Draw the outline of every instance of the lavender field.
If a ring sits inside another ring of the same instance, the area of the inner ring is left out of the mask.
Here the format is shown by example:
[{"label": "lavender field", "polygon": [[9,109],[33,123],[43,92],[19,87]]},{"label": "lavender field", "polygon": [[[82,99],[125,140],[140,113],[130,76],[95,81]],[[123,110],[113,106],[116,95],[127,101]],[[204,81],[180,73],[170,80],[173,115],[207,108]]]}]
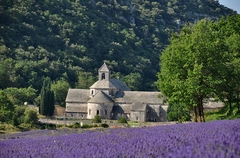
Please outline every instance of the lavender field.
[{"label": "lavender field", "polygon": [[81,133],[70,133],[66,130],[55,135],[50,132],[45,130],[34,133],[30,131],[29,136],[25,132],[14,139],[0,140],[0,158],[17,157],[31,157],[35,158],[40,157],[54,157],[59,158],[64,157],[68,158],[75,157],[109,157],[113,158],[118,157],[139,157],[143,158],[148,157],[174,157],[178,158],[182,157],[217,158],[236,158],[240,157],[240,119],[237,120],[230,120],[216,121],[205,123],[199,123],[179,124],[173,125],[152,127],[134,128],[110,129],[102,131],[98,130],[94,131],[85,131]]}]

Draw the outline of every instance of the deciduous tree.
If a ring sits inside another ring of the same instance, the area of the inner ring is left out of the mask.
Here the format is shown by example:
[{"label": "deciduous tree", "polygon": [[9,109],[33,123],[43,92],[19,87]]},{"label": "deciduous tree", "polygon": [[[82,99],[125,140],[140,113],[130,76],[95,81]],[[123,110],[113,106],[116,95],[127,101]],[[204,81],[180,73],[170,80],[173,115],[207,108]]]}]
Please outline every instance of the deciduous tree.
[{"label": "deciduous tree", "polygon": [[199,117],[199,121],[204,122],[203,102],[205,98],[211,97],[215,92],[215,88],[218,84],[222,82],[219,72],[224,66],[222,62],[224,59],[221,51],[222,47],[223,40],[222,40],[219,32],[213,29],[214,22],[210,21],[202,20],[198,24],[190,26],[186,26],[182,29],[180,34],[174,34],[170,40],[171,44],[167,48],[162,54],[160,63],[161,69],[159,74],[158,87],[163,94],[169,98],[169,102],[175,104],[179,103],[179,102],[192,108],[195,114],[194,121],[197,121],[197,114]]},{"label": "deciduous tree", "polygon": [[70,85],[64,80],[60,80],[58,81],[54,83],[53,83],[51,87],[54,93],[55,102],[58,103],[59,103],[60,106],[65,106],[65,101],[67,94],[68,90],[70,87]]},{"label": "deciduous tree", "polygon": [[11,120],[11,116],[14,109],[14,107],[10,100],[9,100],[7,96],[3,90],[0,90],[0,121],[3,122],[7,122]]}]

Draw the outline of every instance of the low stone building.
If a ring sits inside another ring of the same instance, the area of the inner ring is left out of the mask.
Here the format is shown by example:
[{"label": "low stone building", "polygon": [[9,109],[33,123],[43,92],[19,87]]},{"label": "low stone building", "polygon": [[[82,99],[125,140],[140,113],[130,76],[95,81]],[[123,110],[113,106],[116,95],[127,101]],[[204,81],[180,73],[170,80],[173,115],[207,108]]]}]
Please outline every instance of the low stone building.
[{"label": "low stone building", "polygon": [[126,118],[127,120],[144,122],[149,121],[162,122],[166,121],[166,114],[167,104],[163,102],[160,92],[133,91],[130,90],[123,82],[118,79],[111,79],[111,75],[110,71],[105,63],[98,69],[98,81],[93,84],[89,89],[69,89],[66,100],[66,113],[67,117],[70,117],[86,119],[93,119],[97,114],[103,119],[112,119],[116,120],[122,117]]}]

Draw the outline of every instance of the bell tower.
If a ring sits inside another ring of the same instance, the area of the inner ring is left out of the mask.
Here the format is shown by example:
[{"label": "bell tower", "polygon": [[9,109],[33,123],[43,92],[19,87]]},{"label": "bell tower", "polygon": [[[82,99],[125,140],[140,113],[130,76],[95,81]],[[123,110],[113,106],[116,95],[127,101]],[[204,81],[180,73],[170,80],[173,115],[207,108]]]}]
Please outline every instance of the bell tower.
[{"label": "bell tower", "polygon": [[98,73],[98,79],[99,81],[104,80],[105,80],[109,81],[110,79],[110,71],[105,63],[99,68]]}]

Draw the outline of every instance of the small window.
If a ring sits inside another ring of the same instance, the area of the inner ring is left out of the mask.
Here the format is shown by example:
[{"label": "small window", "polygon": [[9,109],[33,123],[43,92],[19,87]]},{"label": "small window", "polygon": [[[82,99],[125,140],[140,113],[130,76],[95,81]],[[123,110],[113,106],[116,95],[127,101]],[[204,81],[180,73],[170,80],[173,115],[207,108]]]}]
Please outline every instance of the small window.
[{"label": "small window", "polygon": [[92,89],[91,93],[93,96],[94,91]]},{"label": "small window", "polygon": [[99,115],[99,110],[97,110],[97,115]]},{"label": "small window", "polygon": [[107,110],[105,110],[105,115],[107,115]]},{"label": "small window", "polygon": [[89,115],[91,115],[91,109],[89,109]]},{"label": "small window", "polygon": [[136,120],[138,120],[138,117],[136,117]]},{"label": "small window", "polygon": [[102,80],[105,79],[105,73],[103,73],[102,76]]}]

